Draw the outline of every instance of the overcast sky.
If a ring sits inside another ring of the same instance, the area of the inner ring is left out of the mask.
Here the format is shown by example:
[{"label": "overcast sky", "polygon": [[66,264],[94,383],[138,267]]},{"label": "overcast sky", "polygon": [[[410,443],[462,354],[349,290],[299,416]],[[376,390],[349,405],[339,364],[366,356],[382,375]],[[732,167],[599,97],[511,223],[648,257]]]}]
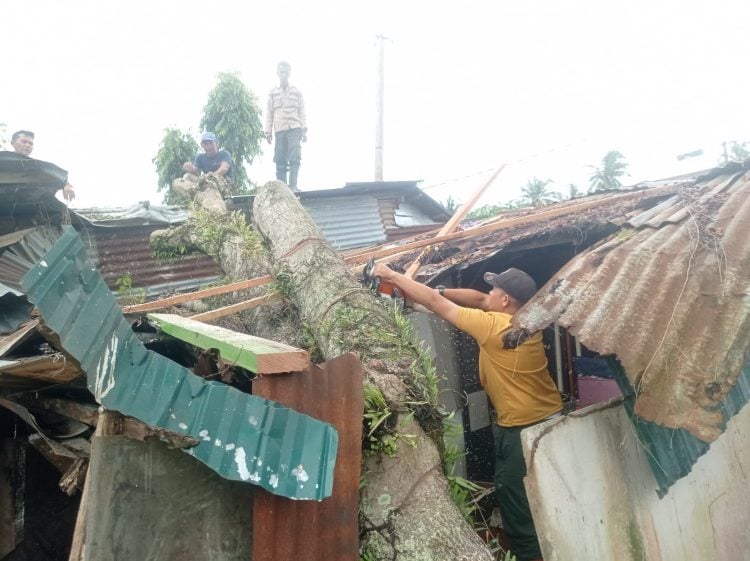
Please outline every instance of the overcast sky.
[{"label": "overcast sky", "polygon": [[[382,32],[392,40],[386,46],[385,180],[422,179],[427,193],[442,201],[449,195],[460,201],[486,176],[480,173],[506,162],[511,163],[481,202],[492,203],[518,197],[520,186],[533,176],[554,181],[554,187],[566,192],[571,181],[586,189],[591,169],[609,149],[619,149],[631,165],[627,184],[702,169],[716,164],[723,141],[750,140],[750,74],[745,70],[750,52],[750,1],[583,1],[465,2],[379,1],[292,2],[94,1],[29,0],[3,3],[0,30],[5,52],[0,100],[0,122],[7,123],[7,135],[21,127],[37,133],[34,156],[66,168],[77,193],[76,207],[128,205],[143,200],[160,201],[152,161],[166,126],[191,130],[197,139],[202,108],[219,71],[237,71],[264,107],[268,90],[276,84],[275,65],[280,59],[292,62],[291,81],[305,94],[310,131],[300,174],[301,190],[339,187],[348,181],[373,180],[376,58],[375,35]],[[271,148],[264,144],[267,154],[249,169],[250,177],[259,183],[274,177]],[[705,156],[677,162],[677,154],[703,149]]]}]

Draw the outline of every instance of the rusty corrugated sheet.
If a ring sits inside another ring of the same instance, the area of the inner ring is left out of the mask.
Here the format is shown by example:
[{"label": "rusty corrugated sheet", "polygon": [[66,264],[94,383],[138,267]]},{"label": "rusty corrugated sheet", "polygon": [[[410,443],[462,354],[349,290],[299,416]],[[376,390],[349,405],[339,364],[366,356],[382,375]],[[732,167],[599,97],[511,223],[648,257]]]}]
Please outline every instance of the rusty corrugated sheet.
[{"label": "rusty corrugated sheet", "polygon": [[87,257],[82,241],[71,227],[66,227],[60,239],[24,277],[22,287],[32,302],[37,306],[46,325],[59,336],[62,348],[79,361],[87,376],[88,386],[98,403],[139,419],[147,424],[190,436],[200,443],[187,452],[226,478],[254,483],[274,493],[294,498],[319,500],[331,494],[337,443],[337,431],[327,424],[264,399],[249,395],[217,382],[207,382],[180,365],[145,348],[125,320],[114,297]]},{"label": "rusty corrugated sheet", "polygon": [[88,247],[101,274],[110,288],[115,290],[117,280],[130,274],[133,288],[150,288],[166,284],[170,284],[184,288],[196,287],[222,275],[222,270],[212,258],[203,254],[193,254],[167,259],[160,259],[155,256],[149,240],[150,235],[153,231],[165,228],[165,225],[142,225],[138,226],[104,227],[88,227],[80,232]]},{"label": "rusty corrugated sheet", "polygon": [[361,367],[356,355],[348,354],[317,366],[311,366],[303,372],[284,375],[262,377],[253,382],[253,393],[331,423],[339,432],[339,451],[335,471],[332,497],[316,503],[285,500],[260,490],[256,491],[253,509],[253,561],[272,561],[297,559],[311,561],[355,561],[359,560],[358,515],[363,404],[363,389]]},{"label": "rusty corrugated sheet", "polygon": [[[555,321],[569,328],[587,347],[603,354],[616,354],[637,394],[633,412],[641,418],[663,426],[686,430],[704,442],[714,441],[722,431],[726,420],[720,407],[733,389],[750,346],[750,246],[748,228],[750,221],[750,172],[741,171],[710,178],[694,186],[681,188],[681,204],[662,210],[658,228],[625,229],[605,243],[578,256],[555,275],[517,316],[518,322],[534,330]],[[670,223],[674,218],[679,213],[680,223]]]}]

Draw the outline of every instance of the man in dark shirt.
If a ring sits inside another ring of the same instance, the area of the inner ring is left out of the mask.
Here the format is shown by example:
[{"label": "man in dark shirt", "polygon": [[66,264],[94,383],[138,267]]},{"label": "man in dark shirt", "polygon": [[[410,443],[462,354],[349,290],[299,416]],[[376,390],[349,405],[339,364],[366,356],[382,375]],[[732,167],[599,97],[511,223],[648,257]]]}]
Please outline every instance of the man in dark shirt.
[{"label": "man in dark shirt", "polygon": [[231,180],[233,176],[233,162],[230,154],[225,150],[218,150],[215,133],[206,132],[201,135],[201,146],[204,151],[204,153],[198,155],[193,163],[187,162],[183,163],[183,170],[197,175],[201,173],[212,173],[215,175],[225,177]]},{"label": "man in dark shirt", "polygon": [[[19,130],[12,134],[11,145],[15,152],[25,156],[30,157],[34,147],[35,134],[31,131],[25,130]],[[63,196],[66,201],[73,201],[75,198],[75,192],[73,186],[66,181],[62,191]]]}]

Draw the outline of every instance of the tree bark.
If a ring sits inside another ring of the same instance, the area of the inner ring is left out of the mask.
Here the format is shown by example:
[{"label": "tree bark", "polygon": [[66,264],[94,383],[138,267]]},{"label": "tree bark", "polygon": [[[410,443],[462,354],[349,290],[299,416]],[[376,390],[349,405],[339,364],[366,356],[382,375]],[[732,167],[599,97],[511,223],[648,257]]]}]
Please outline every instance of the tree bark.
[{"label": "tree bark", "polygon": [[276,269],[285,271],[290,296],[325,358],[329,359],[350,351],[358,352],[362,360],[365,382],[378,388],[388,401],[396,421],[392,426],[398,431],[411,435],[409,443],[401,439],[394,455],[368,455],[365,461],[365,483],[361,496],[361,521],[362,549],[371,559],[396,561],[439,560],[491,560],[491,554],[460,513],[450,496],[437,445],[414,419],[408,404],[416,400],[413,366],[416,356],[414,349],[402,339],[393,315],[353,277],[337,252],[331,248],[315,224],[288,188],[281,182],[273,181],[260,188],[254,203],[254,219],[258,229],[267,240]]},{"label": "tree bark", "polygon": [[[243,217],[229,213],[223,198],[231,193],[231,186],[225,179],[205,174],[199,178],[176,178],[172,185],[173,190],[184,199],[189,200],[203,213],[202,224],[209,223],[211,231],[209,237],[205,228],[194,220],[195,214],[185,223],[179,226],[155,231],[150,236],[151,245],[155,248],[178,248],[189,251],[197,250],[214,257],[230,281],[249,279],[271,274],[271,265],[264,247],[248,249],[248,240],[237,232],[238,226],[245,225]],[[221,319],[214,323],[224,327],[275,340],[299,347],[303,346],[293,318],[289,319],[288,304],[282,301],[273,301],[259,308]],[[213,302],[215,308],[245,300],[265,293],[268,287],[260,287],[226,295]]]}]

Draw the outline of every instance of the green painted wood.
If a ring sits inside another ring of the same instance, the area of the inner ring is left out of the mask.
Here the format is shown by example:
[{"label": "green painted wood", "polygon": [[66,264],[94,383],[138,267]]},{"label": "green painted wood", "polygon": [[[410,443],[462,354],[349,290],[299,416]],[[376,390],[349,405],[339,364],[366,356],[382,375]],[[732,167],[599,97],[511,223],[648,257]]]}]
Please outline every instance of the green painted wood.
[{"label": "green painted wood", "polygon": [[310,365],[308,353],[304,350],[281,343],[241,333],[172,314],[148,314],[149,318],[156,323],[163,332],[202,349],[218,349],[222,360],[228,363],[237,365],[259,374],[269,374],[302,371]]}]

